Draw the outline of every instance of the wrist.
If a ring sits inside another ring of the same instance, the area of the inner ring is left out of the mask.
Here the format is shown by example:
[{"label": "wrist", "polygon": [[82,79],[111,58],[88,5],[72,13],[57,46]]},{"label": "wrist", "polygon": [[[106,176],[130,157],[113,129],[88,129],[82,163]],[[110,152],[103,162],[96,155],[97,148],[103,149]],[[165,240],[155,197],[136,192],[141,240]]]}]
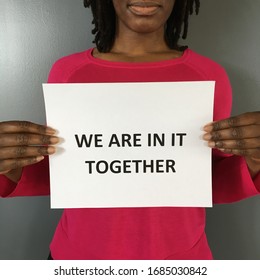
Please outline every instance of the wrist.
[{"label": "wrist", "polygon": [[18,169],[11,170],[3,175],[5,176],[10,180],[15,183],[19,183],[17,182],[21,179],[22,173],[23,168],[22,170],[22,168],[18,168]]},{"label": "wrist", "polygon": [[256,160],[251,158],[246,157],[248,158],[245,158],[248,168],[249,171],[252,178],[253,179],[259,174],[260,170],[260,160]]}]

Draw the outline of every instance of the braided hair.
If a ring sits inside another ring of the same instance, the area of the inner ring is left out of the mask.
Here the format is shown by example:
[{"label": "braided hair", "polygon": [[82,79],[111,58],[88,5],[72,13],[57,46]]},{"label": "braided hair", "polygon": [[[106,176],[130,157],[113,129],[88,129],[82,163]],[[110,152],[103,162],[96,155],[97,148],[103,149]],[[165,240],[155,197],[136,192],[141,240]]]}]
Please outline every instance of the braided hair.
[{"label": "braided hair", "polygon": [[[95,35],[94,43],[96,44],[97,48],[100,52],[109,52],[114,44],[116,28],[116,15],[112,1],[113,0],[84,0],[84,7],[90,7],[93,15],[93,19],[94,29],[92,30],[92,34]],[[176,0],[174,6],[173,10],[167,21],[166,25],[165,34],[165,40],[170,49],[183,50],[188,47],[178,45],[178,42],[181,36],[183,40],[186,39],[188,31],[189,20],[189,16],[193,14],[194,8],[197,15],[199,12],[200,4],[200,0]]]}]

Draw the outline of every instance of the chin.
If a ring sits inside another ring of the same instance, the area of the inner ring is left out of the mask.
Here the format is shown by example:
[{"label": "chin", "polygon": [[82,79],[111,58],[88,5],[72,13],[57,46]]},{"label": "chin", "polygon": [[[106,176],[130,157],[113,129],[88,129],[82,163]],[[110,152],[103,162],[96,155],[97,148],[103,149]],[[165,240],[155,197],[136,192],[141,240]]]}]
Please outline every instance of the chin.
[{"label": "chin", "polygon": [[143,33],[141,34],[148,33],[156,32],[162,28],[163,29],[161,25],[156,22],[156,24],[153,20],[145,19],[139,19],[141,20],[136,20],[128,24],[128,28],[137,33]]}]

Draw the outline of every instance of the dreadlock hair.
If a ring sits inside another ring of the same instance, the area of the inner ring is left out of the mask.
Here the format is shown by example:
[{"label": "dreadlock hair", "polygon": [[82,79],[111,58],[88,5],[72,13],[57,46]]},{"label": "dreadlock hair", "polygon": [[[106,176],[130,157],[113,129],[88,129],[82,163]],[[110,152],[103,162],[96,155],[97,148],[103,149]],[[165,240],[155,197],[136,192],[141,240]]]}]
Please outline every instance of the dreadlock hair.
[{"label": "dreadlock hair", "polygon": [[[91,33],[96,36],[93,43],[95,43],[99,52],[109,52],[114,44],[116,28],[116,15],[112,1],[113,0],[84,0],[84,7],[90,7],[93,15],[93,20],[94,28]],[[188,31],[189,21],[189,16],[193,14],[195,8],[196,15],[199,13],[200,5],[200,0],[176,0],[174,6],[173,10],[167,21],[165,29],[165,39],[168,46],[172,49],[181,50],[185,50],[188,46],[179,46],[178,42],[180,38],[186,39]]]}]

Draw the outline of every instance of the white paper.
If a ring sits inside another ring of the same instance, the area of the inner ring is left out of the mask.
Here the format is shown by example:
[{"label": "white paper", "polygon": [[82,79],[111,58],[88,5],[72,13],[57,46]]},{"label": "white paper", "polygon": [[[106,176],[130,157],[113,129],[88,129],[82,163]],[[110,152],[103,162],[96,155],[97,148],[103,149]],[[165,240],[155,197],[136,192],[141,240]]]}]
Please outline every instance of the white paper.
[{"label": "white paper", "polygon": [[50,157],[51,203],[51,208],[118,207],[166,207],[175,206],[212,207],[211,156],[211,149],[207,147],[201,137],[203,132],[201,127],[212,120],[215,81],[204,82],[134,83],[68,84],[43,84],[48,125],[58,130],[59,136],[65,140],[60,144],[58,153]]}]

